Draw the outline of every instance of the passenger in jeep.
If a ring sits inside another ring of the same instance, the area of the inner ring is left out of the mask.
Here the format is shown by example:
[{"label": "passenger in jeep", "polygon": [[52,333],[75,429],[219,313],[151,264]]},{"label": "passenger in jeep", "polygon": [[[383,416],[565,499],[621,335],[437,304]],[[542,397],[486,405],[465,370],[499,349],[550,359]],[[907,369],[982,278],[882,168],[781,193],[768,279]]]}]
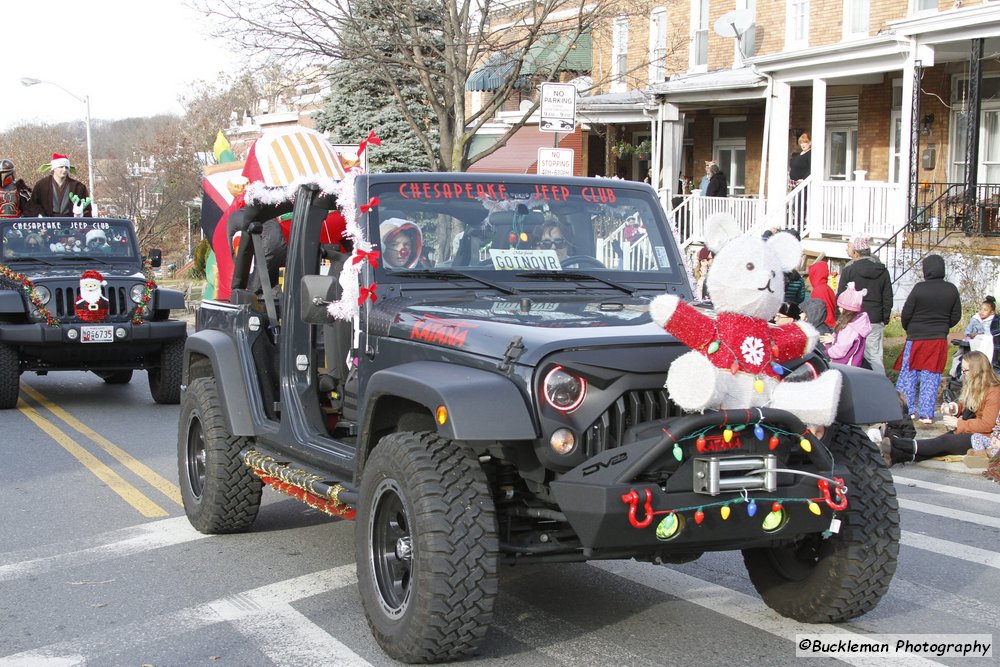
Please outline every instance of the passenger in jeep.
[{"label": "passenger in jeep", "polygon": [[419,228],[412,222],[398,218],[390,218],[380,224],[380,235],[382,239],[382,256],[387,266],[393,268],[413,268],[419,263],[422,251],[422,235]]}]

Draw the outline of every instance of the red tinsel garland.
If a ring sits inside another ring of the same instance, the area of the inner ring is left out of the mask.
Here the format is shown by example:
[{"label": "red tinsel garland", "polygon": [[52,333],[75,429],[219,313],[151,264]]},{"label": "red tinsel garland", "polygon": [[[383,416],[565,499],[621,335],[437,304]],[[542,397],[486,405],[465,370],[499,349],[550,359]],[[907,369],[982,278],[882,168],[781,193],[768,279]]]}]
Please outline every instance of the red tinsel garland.
[{"label": "red tinsel garland", "polygon": [[143,323],[142,314],[143,310],[149,303],[153,292],[157,287],[152,271],[151,263],[148,258],[144,260],[142,269],[145,280],[142,301],[138,304],[133,312],[131,320],[134,325],[140,325]]}]

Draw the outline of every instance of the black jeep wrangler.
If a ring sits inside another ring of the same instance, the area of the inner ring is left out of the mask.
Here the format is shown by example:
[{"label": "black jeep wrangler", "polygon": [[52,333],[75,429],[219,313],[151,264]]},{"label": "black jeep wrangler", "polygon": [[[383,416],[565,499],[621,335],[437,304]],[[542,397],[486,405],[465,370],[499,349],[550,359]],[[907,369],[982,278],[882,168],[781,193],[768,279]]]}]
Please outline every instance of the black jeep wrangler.
[{"label": "black jeep wrangler", "polygon": [[[170,319],[170,310],[184,308],[184,297],[179,291],[156,288],[145,270],[131,221],[123,219],[99,218],[0,218],[1,257],[0,262],[0,409],[12,409],[18,402],[20,373],[31,370],[43,375],[54,370],[90,370],[111,384],[129,383],[135,369],[147,369],[151,395],[158,404],[179,403],[186,322]],[[160,250],[150,250],[150,268],[160,266]]]},{"label": "black jeep wrangler", "polygon": [[[899,418],[897,395],[884,377],[846,366],[837,420],[819,438],[790,413],[768,408],[683,415],[663,387],[668,367],[686,348],[650,321],[648,302],[665,291],[690,299],[690,283],[672,230],[650,186],[618,180],[455,174],[387,174],[355,177],[333,194],[305,185],[296,193],[283,284],[276,287],[262,270],[259,289],[248,290],[251,255],[265,265],[259,234],[272,218],[293,209],[293,203],[253,205],[245,209],[230,302],[203,302],[197,314],[197,332],[187,339],[178,441],[179,474],[186,513],[197,530],[208,533],[248,531],[256,516],[264,483],[335,516],[355,519],[358,590],[373,634],[389,656],[414,663],[468,656],[482,640],[492,619],[500,565],[632,558],[656,564],[692,561],[705,551],[742,550],[751,581],[771,608],[804,622],[849,620],[875,607],[895,572],[899,538],[898,509],[890,473],[859,425]],[[323,225],[339,203],[346,211],[353,249],[320,242]],[[800,362],[809,374],[828,368],[816,354]]]}]

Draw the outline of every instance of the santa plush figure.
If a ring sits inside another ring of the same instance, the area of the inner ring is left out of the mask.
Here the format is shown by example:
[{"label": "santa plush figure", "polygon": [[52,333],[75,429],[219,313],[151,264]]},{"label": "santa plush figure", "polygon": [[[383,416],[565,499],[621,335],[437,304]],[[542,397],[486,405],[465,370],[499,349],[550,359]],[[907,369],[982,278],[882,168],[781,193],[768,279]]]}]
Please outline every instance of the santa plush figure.
[{"label": "santa plush figure", "polygon": [[86,270],[81,277],[80,282],[79,298],[75,301],[75,309],[78,317],[85,322],[100,322],[107,318],[109,306],[109,302],[102,292],[102,287],[107,284],[102,274],[94,270]]}]

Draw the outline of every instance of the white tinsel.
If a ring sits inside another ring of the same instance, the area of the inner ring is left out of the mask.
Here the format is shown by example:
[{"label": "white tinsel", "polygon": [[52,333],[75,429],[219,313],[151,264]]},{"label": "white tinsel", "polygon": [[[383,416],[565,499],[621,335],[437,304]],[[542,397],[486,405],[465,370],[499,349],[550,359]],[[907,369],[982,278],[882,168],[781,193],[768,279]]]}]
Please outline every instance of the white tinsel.
[{"label": "white tinsel", "polygon": [[373,246],[367,241],[364,231],[358,224],[359,212],[355,198],[354,182],[356,174],[350,171],[340,186],[340,196],[338,201],[346,223],[344,237],[351,240],[353,244],[352,255],[345,263],[338,279],[342,289],[341,299],[329,304],[327,308],[328,314],[335,319],[350,320],[359,312],[360,280],[360,273],[364,268],[366,260],[354,261],[362,256],[358,251],[370,252]]}]

